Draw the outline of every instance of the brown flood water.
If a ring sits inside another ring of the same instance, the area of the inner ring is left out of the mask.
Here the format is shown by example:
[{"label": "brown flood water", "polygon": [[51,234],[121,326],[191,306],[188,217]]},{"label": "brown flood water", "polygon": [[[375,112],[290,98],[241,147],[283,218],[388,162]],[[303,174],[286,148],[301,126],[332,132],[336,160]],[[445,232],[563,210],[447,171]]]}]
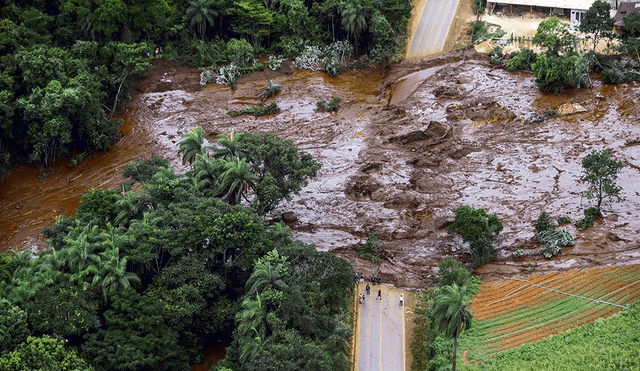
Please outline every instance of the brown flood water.
[{"label": "brown flood water", "polygon": [[[332,78],[320,72],[294,70],[290,65],[276,72],[266,70],[241,78],[236,91],[216,85],[199,86],[197,71],[159,60],[148,76],[137,84],[135,94],[124,114],[123,138],[109,151],[69,169],[64,162],[55,166],[53,176],[40,179],[38,170],[24,166],[11,173],[0,186],[0,250],[44,247],[39,228],[49,225],[57,214],[73,215],[82,194],[92,188],[116,188],[121,181],[120,170],[135,158],[160,155],[180,167],[176,144],[183,133],[200,124],[210,140],[234,130],[267,131],[288,138],[322,164],[317,177],[290,202],[283,203],[277,213],[293,211],[298,221],[291,224],[295,237],[320,249],[333,251],[351,261],[358,271],[370,275],[375,271],[371,262],[358,258],[352,245],[364,242],[369,233],[377,233],[388,253],[379,269],[383,281],[403,287],[423,287],[429,283],[425,276],[436,273],[437,263],[449,255],[463,257],[457,244],[448,239],[444,227],[452,220],[454,209],[465,203],[497,213],[505,226],[497,261],[480,270],[486,279],[507,275],[526,275],[532,272],[522,264],[536,263],[536,273],[624,263],[640,263],[639,234],[640,184],[638,180],[640,162],[639,83],[603,87],[596,79],[594,88],[558,94],[540,94],[530,74],[514,74],[495,67],[476,54],[452,53],[433,59],[401,63],[385,71],[383,80],[376,71],[351,71]],[[580,198],[580,159],[592,149],[611,148],[615,156],[628,162],[619,178],[626,201],[605,206],[605,218],[583,232],[567,226],[576,238],[576,246],[563,249],[561,255],[549,261],[538,256],[511,259],[511,249],[518,247],[535,250],[533,222],[542,208],[555,217],[566,215],[576,222],[588,203]],[[270,78],[282,86],[282,91],[265,103],[276,102],[283,112],[267,117],[227,116],[227,110],[259,104],[258,95]],[[581,103],[587,112],[545,120],[541,123],[529,123],[522,119],[566,103]],[[315,103],[321,99],[330,100],[333,95],[341,99],[338,113],[317,112]],[[392,89],[393,85],[407,75],[403,83]]]}]

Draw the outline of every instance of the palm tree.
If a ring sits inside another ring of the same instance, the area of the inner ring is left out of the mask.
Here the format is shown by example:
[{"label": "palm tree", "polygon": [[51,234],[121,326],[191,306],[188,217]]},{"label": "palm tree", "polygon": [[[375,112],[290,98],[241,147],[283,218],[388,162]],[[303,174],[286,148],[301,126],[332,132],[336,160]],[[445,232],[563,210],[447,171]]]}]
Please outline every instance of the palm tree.
[{"label": "palm tree", "polygon": [[439,330],[447,337],[453,337],[454,341],[453,354],[453,366],[452,370],[456,371],[457,345],[457,339],[461,331],[465,328],[471,327],[472,315],[468,308],[465,298],[466,294],[466,286],[459,287],[456,283],[450,286],[444,286],[442,292],[436,297],[433,312],[433,323],[437,324]]},{"label": "palm tree", "polygon": [[241,364],[245,365],[259,355],[263,347],[271,343],[272,337],[270,336],[265,338],[260,334],[256,328],[250,328],[254,336],[252,337],[245,336],[240,338],[239,342],[240,346],[240,352],[239,359]]},{"label": "palm tree", "polygon": [[207,24],[213,26],[214,22],[214,17],[218,17],[218,12],[213,8],[216,4],[215,0],[194,0],[189,3],[189,6],[186,11],[186,15],[188,19],[191,19],[190,25],[192,28],[195,24],[201,37],[205,35]]},{"label": "palm tree", "polygon": [[218,138],[214,143],[218,146],[212,147],[214,149],[213,158],[222,158],[227,159],[235,157],[242,158],[246,156],[241,152],[238,145],[240,141],[244,138],[247,133],[245,132],[235,133],[233,129],[228,137],[223,134],[219,134]]},{"label": "palm tree", "polygon": [[130,287],[132,283],[137,284],[141,283],[140,278],[134,273],[126,271],[127,261],[126,257],[121,258],[119,254],[119,248],[115,247],[105,251],[100,254],[101,258],[99,265],[99,271],[92,281],[92,286],[99,286],[102,291],[105,302],[110,295]]},{"label": "palm tree", "polygon": [[260,294],[256,294],[256,301],[248,298],[244,299],[241,305],[242,309],[236,316],[236,320],[238,324],[238,330],[241,335],[246,335],[253,331],[251,329],[257,329],[260,334],[266,333],[266,325],[265,320],[266,314]]},{"label": "palm tree", "polygon": [[205,150],[205,147],[203,147],[205,133],[201,126],[192,129],[186,133],[181,136],[182,140],[178,143],[179,149],[178,154],[184,152],[182,159],[182,163],[186,164],[187,162],[192,163],[195,158],[198,154],[203,154]]},{"label": "palm tree", "polygon": [[[262,259],[257,261],[254,267],[254,271],[247,282],[246,286],[251,288],[248,295],[261,293],[269,288],[273,288],[277,290],[284,290],[288,288],[288,285],[281,279],[287,274],[287,267],[284,262],[284,260],[279,258],[276,250],[274,250],[275,254],[275,261]],[[273,257],[272,253],[268,254]]]},{"label": "palm tree", "polygon": [[220,174],[224,172],[225,161],[203,155],[198,155],[192,165],[192,178],[198,182],[193,184],[196,185],[202,189],[215,185]]},{"label": "palm tree", "polygon": [[342,21],[341,19],[342,27],[353,37],[356,48],[356,55],[357,53],[359,36],[367,29],[367,19],[368,15],[362,5],[358,2],[348,2],[341,12]]},{"label": "palm tree", "polygon": [[65,237],[64,242],[66,243],[67,247],[60,252],[69,269],[70,273],[79,273],[86,269],[89,265],[96,264],[101,260],[95,252],[95,245],[88,242],[88,235],[86,231],[82,231],[76,238],[72,238],[69,236]]},{"label": "palm tree", "polygon": [[144,205],[140,202],[137,193],[131,192],[124,195],[124,197],[116,201],[115,205],[118,212],[117,216],[114,220],[114,224],[126,227],[132,219],[139,218],[144,210]]},{"label": "palm tree", "polygon": [[222,195],[222,199],[233,205],[239,204],[242,198],[246,198],[245,194],[250,189],[255,190],[258,179],[251,171],[251,166],[242,159],[236,158],[230,161],[225,161],[224,167],[225,171],[220,176],[220,186],[218,194]]}]

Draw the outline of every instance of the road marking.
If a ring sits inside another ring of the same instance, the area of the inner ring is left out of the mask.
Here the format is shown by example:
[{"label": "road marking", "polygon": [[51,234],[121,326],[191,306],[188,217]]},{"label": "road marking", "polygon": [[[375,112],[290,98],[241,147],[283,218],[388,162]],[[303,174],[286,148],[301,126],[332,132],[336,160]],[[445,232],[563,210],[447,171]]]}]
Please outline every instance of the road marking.
[{"label": "road marking", "polygon": [[401,308],[401,314],[402,334],[402,347],[403,367],[403,371],[406,370],[406,366],[405,339],[405,312],[404,307],[405,303],[404,302]]},{"label": "road marking", "polygon": [[382,301],[382,297],[381,296],[380,304],[380,308],[379,313],[380,311],[379,317],[379,321],[378,323],[380,336],[379,341],[379,368],[378,370],[382,371],[382,341],[383,337],[382,326],[382,309],[383,311],[382,305],[383,305]]}]

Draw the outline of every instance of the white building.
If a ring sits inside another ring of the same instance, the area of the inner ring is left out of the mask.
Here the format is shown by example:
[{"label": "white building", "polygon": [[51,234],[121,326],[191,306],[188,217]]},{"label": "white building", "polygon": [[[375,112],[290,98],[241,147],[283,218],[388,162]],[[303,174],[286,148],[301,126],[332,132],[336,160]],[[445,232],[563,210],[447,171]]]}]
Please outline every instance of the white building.
[{"label": "white building", "polygon": [[[552,14],[569,17],[572,22],[580,22],[584,14],[596,0],[494,0],[487,0],[487,8],[489,13],[493,13],[496,6],[507,6],[507,10],[513,11],[513,6],[525,7],[529,7],[530,10],[536,9],[550,15]],[[609,2],[615,10],[618,4],[618,0],[605,0]]]}]

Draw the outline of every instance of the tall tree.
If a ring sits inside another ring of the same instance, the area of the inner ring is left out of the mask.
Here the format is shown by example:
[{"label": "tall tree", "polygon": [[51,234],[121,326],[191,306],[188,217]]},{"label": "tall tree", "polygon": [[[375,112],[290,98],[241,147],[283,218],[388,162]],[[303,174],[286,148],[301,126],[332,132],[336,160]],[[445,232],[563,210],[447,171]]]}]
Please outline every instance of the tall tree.
[{"label": "tall tree", "polygon": [[434,318],[433,323],[437,325],[439,330],[447,337],[452,337],[454,341],[453,354],[452,363],[453,361],[453,371],[456,371],[457,345],[457,340],[462,330],[471,326],[472,322],[472,315],[468,308],[466,300],[466,286],[459,287],[456,283],[450,286],[444,286],[441,293],[436,297],[434,307],[432,313]]},{"label": "tall tree", "polygon": [[235,0],[235,10],[237,18],[233,27],[233,31],[239,34],[248,36],[250,39],[254,48],[258,48],[261,44],[262,38],[269,35],[271,27],[275,22],[272,12],[268,9],[260,2],[256,0]]},{"label": "tall tree", "polygon": [[289,287],[283,280],[284,276],[288,274],[288,269],[286,265],[286,257],[279,256],[278,251],[274,249],[265,256],[261,258],[256,262],[253,273],[247,282],[247,286],[249,289],[249,295],[259,294],[268,289],[285,290]]},{"label": "tall tree", "polygon": [[348,33],[348,34],[354,38],[354,43],[356,47],[356,55],[359,44],[358,41],[360,36],[367,28],[367,22],[368,14],[366,8],[359,2],[347,2],[341,13],[342,20],[341,21],[342,26]]},{"label": "tall tree", "polygon": [[94,277],[92,284],[94,286],[100,287],[105,301],[111,296],[117,292],[127,289],[133,284],[140,284],[140,278],[134,273],[127,271],[127,257],[120,257],[119,248],[115,247],[107,250],[100,254],[101,258],[98,271]]},{"label": "tall tree", "polygon": [[607,2],[600,0],[596,0],[586,12],[583,17],[580,23],[579,30],[590,35],[589,37],[593,40],[593,51],[595,52],[597,46],[600,39],[604,37],[609,38],[613,38],[613,32],[614,20],[610,15],[611,5]]},{"label": "tall tree", "polygon": [[225,163],[224,166],[225,171],[220,176],[220,186],[219,193],[225,201],[232,205],[240,204],[242,198],[247,199],[246,194],[250,189],[255,190],[258,179],[251,171],[251,165],[247,163],[244,159],[235,158]]},{"label": "tall tree", "polygon": [[244,132],[236,133],[233,129],[229,136],[223,134],[219,134],[218,138],[215,142],[215,145],[211,147],[214,151],[212,156],[215,158],[220,158],[229,159],[233,157],[241,158],[245,156],[240,150],[238,146],[240,142],[247,133],[248,132]]},{"label": "tall tree", "polygon": [[538,27],[536,34],[533,39],[534,44],[547,48],[547,53],[556,56],[562,53],[567,53],[575,51],[576,37],[569,32],[569,26],[558,18],[554,16],[541,22]]},{"label": "tall tree", "polygon": [[268,327],[266,321],[267,312],[264,303],[259,294],[256,294],[256,300],[246,298],[242,303],[242,310],[236,316],[237,327],[240,338],[241,347],[240,352],[240,361],[243,365],[250,361],[258,355],[262,346],[266,340]]},{"label": "tall tree", "polygon": [[598,212],[601,210],[601,205],[604,198],[608,196],[611,199],[622,200],[620,193],[622,188],[615,183],[619,172],[625,161],[615,159],[612,157],[609,149],[604,149],[600,151],[594,150],[588,155],[583,158],[582,162],[583,172],[579,182],[588,184],[589,189],[582,192],[582,196],[591,199],[595,198],[597,203],[596,208]]},{"label": "tall tree", "polygon": [[206,34],[207,25],[214,26],[214,18],[218,16],[218,12],[213,8],[217,5],[215,0],[194,0],[189,2],[189,6],[186,11],[187,19],[190,19],[190,27],[197,26],[198,32],[202,38]]},{"label": "tall tree", "polygon": [[205,139],[205,133],[201,126],[192,129],[188,132],[182,135],[181,140],[178,144],[179,148],[178,154],[185,152],[184,153],[182,159],[182,163],[186,164],[187,162],[192,163],[195,158],[198,154],[205,154],[205,147],[203,147]]}]

